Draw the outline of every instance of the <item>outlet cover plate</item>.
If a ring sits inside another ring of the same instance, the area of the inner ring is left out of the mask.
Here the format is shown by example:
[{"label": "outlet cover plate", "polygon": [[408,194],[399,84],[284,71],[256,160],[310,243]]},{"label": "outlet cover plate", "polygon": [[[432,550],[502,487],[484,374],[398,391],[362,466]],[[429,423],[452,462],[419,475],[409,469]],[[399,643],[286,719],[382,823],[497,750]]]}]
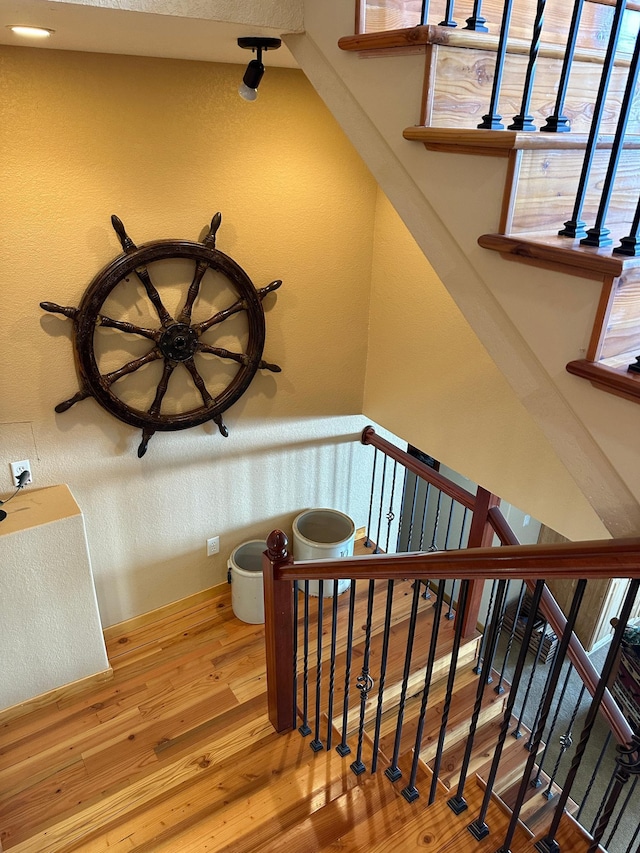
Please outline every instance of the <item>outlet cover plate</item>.
[{"label": "outlet cover plate", "polygon": [[[31,468],[29,460],[23,460],[16,462],[10,463],[10,467],[12,476],[13,487],[17,488],[18,484],[18,478],[21,473],[27,469],[31,473]],[[25,485],[32,484],[32,475],[30,473]]]},{"label": "outlet cover plate", "polygon": [[207,556],[212,556],[219,553],[220,548],[219,535],[211,538],[207,539]]}]

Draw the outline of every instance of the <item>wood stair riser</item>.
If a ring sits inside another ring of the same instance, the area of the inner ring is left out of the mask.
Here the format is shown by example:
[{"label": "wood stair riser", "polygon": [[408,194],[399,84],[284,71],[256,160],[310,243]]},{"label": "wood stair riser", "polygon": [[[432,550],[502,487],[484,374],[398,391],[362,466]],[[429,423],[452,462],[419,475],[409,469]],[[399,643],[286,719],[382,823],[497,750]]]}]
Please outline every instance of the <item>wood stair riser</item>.
[{"label": "wood stair riser", "polygon": [[[419,26],[422,6],[422,0],[361,0],[362,5],[366,5],[365,20],[365,32],[376,33]],[[582,13],[578,47],[603,51],[607,36],[610,31],[613,12],[611,6],[586,2]],[[545,8],[544,41],[565,47],[569,19],[568,4],[563,0],[549,0]],[[517,0],[513,8],[510,31],[510,37],[529,40],[531,36],[531,27],[536,11],[536,0]],[[629,2],[623,25],[620,47],[623,52],[631,54],[639,15]],[[482,5],[482,13],[491,34],[499,34],[503,5],[503,0],[485,0]],[[456,33],[463,31],[466,19],[472,14],[473,0],[458,0],[455,6]],[[445,17],[445,0],[432,0],[429,6],[429,24],[439,24]]]},{"label": "wood stair riser", "polygon": [[592,354],[593,359],[610,359],[611,366],[620,366],[626,369],[629,363],[633,363],[635,356],[640,354],[640,268],[630,268],[614,281],[609,302],[603,322],[603,332],[600,345]]},{"label": "wood stair riser", "polygon": [[[424,112],[427,119],[424,123],[433,127],[476,128],[489,109],[495,65],[495,52],[439,45],[434,45],[427,48],[436,54],[426,66],[432,70],[426,86],[427,102]],[[565,112],[575,133],[589,133],[591,122],[593,100],[599,84],[601,65],[574,60],[566,101]],[[538,59],[530,113],[538,129],[553,112],[562,62],[542,55]],[[504,127],[508,127],[520,110],[528,56],[509,53],[506,59],[498,108]],[[601,133],[614,133],[618,117],[627,74],[626,67],[616,67],[613,72],[607,100],[607,110],[601,125]],[[637,109],[633,108],[628,128],[628,134],[640,133],[640,122]],[[636,104],[640,96],[636,94]]]},{"label": "wood stair riser", "polygon": [[[516,151],[512,156],[518,161],[506,179],[503,221],[499,224],[501,232],[509,235],[557,232],[571,218],[585,154],[584,150],[550,150],[546,151]],[[631,221],[640,190],[640,176],[637,169],[638,151],[631,150],[622,152],[606,222],[615,244],[630,231]],[[595,222],[611,151],[600,150],[595,153],[581,217],[590,228]]]}]

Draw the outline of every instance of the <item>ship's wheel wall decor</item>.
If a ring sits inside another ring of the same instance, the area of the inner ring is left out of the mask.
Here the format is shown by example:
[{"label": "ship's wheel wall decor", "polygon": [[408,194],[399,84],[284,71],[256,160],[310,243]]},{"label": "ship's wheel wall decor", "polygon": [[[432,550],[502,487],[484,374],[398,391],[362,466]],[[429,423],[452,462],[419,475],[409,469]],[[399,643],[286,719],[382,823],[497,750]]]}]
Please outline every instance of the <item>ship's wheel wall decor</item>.
[{"label": "ship's wheel wall decor", "polygon": [[[155,432],[185,429],[213,420],[224,437],[229,433],[221,415],[243,395],[258,370],[280,372],[280,366],[262,360],[265,337],[265,322],[262,301],[266,295],[278,289],[282,283],[279,279],[257,290],[245,271],[231,258],[215,248],[216,235],[221,223],[221,213],[216,213],[202,242],[163,240],[135,246],[117,215],[111,221],[124,251],[97,274],[87,289],[78,308],[60,306],[51,302],[40,302],[43,309],[72,319],[74,353],[80,389],[74,396],[54,407],[57,413],[65,412],[81,400],[92,397],[105,409],[123,422],[142,429],[142,440],[138,449],[139,458],[145,454],[150,439]],[[102,371],[96,348],[95,334],[102,327],[148,340],[151,345],[147,352],[114,370]],[[159,263],[185,259],[193,264],[192,278],[181,306],[173,316],[165,306],[159,290],[153,282],[149,267]],[[141,295],[149,301],[153,322],[147,327],[103,313],[103,306],[118,287],[123,287],[136,278],[143,287]],[[162,362],[162,370],[152,403],[145,409],[136,407],[117,393],[116,383],[154,362]],[[204,320],[194,321],[191,314],[201,292],[201,286],[208,270],[227,280],[233,301]],[[180,367],[188,372],[197,395],[197,405],[186,411],[168,412],[163,406],[172,375]],[[247,318],[246,344],[234,351],[203,338],[206,332],[218,330],[227,319],[242,312]],[[210,393],[197,363],[204,354],[239,365],[236,372],[222,390]]]}]

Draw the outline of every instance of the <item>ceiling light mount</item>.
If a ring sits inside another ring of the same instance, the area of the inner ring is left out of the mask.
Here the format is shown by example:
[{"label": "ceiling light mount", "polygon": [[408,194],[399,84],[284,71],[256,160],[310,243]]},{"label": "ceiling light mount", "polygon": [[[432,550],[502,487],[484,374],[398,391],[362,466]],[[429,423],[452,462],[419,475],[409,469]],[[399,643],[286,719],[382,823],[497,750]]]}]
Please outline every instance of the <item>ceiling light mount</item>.
[{"label": "ceiling light mount", "polygon": [[249,62],[243,78],[243,81],[239,88],[239,93],[245,100],[252,101],[257,98],[257,90],[265,71],[262,61],[262,52],[277,49],[281,46],[281,39],[270,37],[242,37],[237,39],[239,47],[257,52],[257,57]]}]

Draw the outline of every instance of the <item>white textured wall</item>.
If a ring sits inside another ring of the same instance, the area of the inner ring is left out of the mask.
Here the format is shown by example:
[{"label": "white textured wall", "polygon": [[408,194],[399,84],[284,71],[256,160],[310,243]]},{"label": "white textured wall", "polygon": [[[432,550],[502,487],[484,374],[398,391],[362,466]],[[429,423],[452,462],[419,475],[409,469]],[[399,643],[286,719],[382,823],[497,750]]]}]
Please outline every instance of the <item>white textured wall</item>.
[{"label": "white textured wall", "polygon": [[65,485],[45,489],[25,491],[5,507],[9,515],[0,525],[0,599],[3,609],[0,627],[0,659],[2,663],[2,677],[0,681],[0,708],[5,708],[76,680],[105,671],[109,668],[100,623],[82,514]]}]

